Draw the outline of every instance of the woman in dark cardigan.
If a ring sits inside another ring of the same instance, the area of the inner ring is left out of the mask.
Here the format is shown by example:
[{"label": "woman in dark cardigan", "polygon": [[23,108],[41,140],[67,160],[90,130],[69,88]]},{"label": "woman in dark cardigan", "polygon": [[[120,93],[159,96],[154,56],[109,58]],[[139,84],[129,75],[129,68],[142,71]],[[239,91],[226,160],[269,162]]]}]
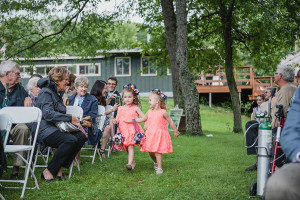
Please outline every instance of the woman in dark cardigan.
[{"label": "woman in dark cardigan", "polygon": [[66,114],[66,108],[63,103],[61,92],[65,91],[67,84],[68,86],[70,72],[62,67],[54,67],[48,74],[49,78],[44,78],[39,80],[37,85],[41,88],[41,90],[38,96],[35,106],[41,109],[42,113],[42,119],[40,125],[38,136],[38,142],[50,147],[57,148],[52,159],[41,175],[42,179],[48,182],[53,182],[55,175],[60,180],[64,180],[62,172],[63,167],[69,168],[76,155],[82,147],[87,139],[82,132],[68,133],[63,133],[56,127],[55,122],[70,122],[75,125],[79,125],[80,121],[76,116]]},{"label": "woman in dark cardigan", "polygon": [[[91,116],[93,127],[91,128],[87,127],[83,127],[88,134],[88,144],[91,145],[96,145],[99,141],[101,138],[102,133],[101,132],[98,128],[96,122],[96,117],[98,113],[98,102],[96,97],[87,93],[87,89],[89,85],[89,81],[86,77],[80,76],[82,77],[76,77],[74,86],[75,84],[76,93],[69,97],[69,105],[80,106],[83,110],[83,117]],[[77,157],[76,157],[80,165],[80,151]]]}]

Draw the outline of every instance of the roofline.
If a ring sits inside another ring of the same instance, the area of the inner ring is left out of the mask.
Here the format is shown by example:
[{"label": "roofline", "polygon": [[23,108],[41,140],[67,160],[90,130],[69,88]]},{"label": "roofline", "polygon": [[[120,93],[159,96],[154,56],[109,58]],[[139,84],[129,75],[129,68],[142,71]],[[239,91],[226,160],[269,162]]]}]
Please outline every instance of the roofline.
[{"label": "roofline", "polygon": [[[36,61],[45,60],[57,60],[55,59],[62,60],[70,60],[83,59],[81,58],[87,59],[91,59],[104,58],[106,57],[102,55],[93,57],[87,57],[75,56],[63,55],[59,55],[57,56],[47,57],[31,58],[30,59],[22,57],[14,59],[12,60],[19,60],[23,61],[32,60]],[[0,58],[0,60],[5,60],[7,59]]]}]

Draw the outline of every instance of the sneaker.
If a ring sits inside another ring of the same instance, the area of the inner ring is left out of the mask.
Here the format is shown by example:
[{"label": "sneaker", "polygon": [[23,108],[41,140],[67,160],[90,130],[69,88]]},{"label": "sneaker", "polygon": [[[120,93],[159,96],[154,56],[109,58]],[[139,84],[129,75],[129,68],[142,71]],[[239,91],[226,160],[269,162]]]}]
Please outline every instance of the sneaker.
[{"label": "sneaker", "polygon": [[252,171],[257,170],[257,163],[254,164],[244,170],[248,171]]}]

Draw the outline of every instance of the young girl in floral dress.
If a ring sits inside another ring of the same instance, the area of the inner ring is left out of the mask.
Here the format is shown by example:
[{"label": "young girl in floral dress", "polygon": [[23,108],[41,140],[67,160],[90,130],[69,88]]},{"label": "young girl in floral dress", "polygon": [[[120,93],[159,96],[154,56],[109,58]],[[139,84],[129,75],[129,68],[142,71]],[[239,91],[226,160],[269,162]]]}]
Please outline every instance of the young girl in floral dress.
[{"label": "young girl in floral dress", "polygon": [[[126,164],[126,169],[130,170],[134,169],[136,164],[134,158],[134,149],[135,141],[134,143],[135,128],[133,124],[129,124],[124,121],[129,120],[140,117],[144,117],[143,113],[139,107],[139,101],[138,96],[139,92],[135,85],[133,85],[129,83],[123,87],[122,98],[124,102],[123,106],[118,107],[118,112],[115,120],[114,118],[113,121],[114,123],[118,123],[119,129],[119,130],[125,138],[125,140],[123,144],[126,148],[128,156],[128,164]],[[142,129],[140,125],[138,125],[140,130],[142,131]]]},{"label": "young girl in floral dress", "polygon": [[[167,129],[167,121],[174,131],[174,137],[178,137],[180,133],[178,131],[174,123],[169,115],[166,110],[165,101],[168,97],[158,89],[154,89],[149,96],[149,101],[150,109],[143,118],[136,119],[135,118],[136,122],[140,122],[147,121],[147,126],[145,134],[146,136],[146,140],[142,146],[141,151],[149,152],[150,157],[154,162],[154,168],[157,174],[163,174],[162,163],[162,153],[169,153],[173,152],[172,143],[171,138]],[[133,122],[131,121],[125,121],[128,122]]]}]

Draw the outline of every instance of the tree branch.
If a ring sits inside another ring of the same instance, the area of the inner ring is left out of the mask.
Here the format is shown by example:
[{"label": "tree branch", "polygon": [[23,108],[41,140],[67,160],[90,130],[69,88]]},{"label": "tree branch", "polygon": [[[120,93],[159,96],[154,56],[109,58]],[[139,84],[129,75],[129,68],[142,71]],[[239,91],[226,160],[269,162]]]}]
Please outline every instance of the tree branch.
[{"label": "tree branch", "polygon": [[86,0],[83,5],[76,13],[73,17],[69,19],[65,25],[63,26],[61,30],[55,33],[47,35],[36,41],[31,45],[19,51],[15,54],[10,57],[10,58],[23,52],[24,51],[25,51],[33,47],[40,42],[50,37],[52,37],[60,34],[64,32],[66,28],[70,25],[73,19],[78,17],[78,16],[82,11],[85,7],[86,5],[89,1],[90,0]]}]

